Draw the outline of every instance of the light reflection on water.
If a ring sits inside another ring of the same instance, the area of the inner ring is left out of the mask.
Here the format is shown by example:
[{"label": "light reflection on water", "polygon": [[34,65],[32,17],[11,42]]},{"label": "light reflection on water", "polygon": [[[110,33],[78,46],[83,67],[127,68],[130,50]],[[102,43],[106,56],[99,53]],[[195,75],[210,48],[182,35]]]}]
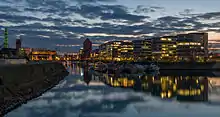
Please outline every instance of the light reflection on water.
[{"label": "light reflection on water", "polygon": [[77,65],[73,65],[72,68],[68,68],[70,71],[70,75],[58,85],[38,98],[31,101],[5,116],[8,117],[110,117],[114,116],[119,117],[132,117],[136,116],[145,117],[146,115],[154,117],[157,116],[167,116],[165,117],[174,116],[202,116],[219,117],[220,113],[220,92],[218,87],[220,83],[218,77],[209,77],[210,74],[199,76],[200,73],[196,73],[185,77],[183,72],[180,77],[177,75],[181,73],[174,73],[166,71],[162,72],[158,75],[153,74],[137,75],[114,74],[110,75],[89,71],[87,67],[82,68]]}]

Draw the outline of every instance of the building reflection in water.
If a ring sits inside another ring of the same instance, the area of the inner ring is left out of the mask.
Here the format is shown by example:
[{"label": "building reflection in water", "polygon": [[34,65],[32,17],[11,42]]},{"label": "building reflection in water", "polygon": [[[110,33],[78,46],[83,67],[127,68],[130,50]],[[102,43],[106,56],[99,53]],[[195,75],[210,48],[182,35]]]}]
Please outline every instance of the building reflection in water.
[{"label": "building reflection in water", "polygon": [[[176,98],[176,100],[181,101],[208,101],[208,78],[206,77],[192,76],[163,76],[155,75],[157,76],[151,75],[117,75],[113,74],[109,75],[105,74],[100,74],[99,72],[99,76],[103,78],[99,79],[105,83],[105,84],[110,86],[112,87],[131,88],[135,90],[136,91],[140,91],[144,92],[149,93],[154,96],[158,96],[164,99]],[[92,78],[88,76],[88,72],[86,69],[84,72],[84,78],[85,82],[90,82]],[[93,75],[98,75],[94,71]]]},{"label": "building reflection in water", "polygon": [[84,66],[83,77],[84,82],[85,82],[88,86],[91,80],[92,75],[89,74],[89,70],[88,66]]},{"label": "building reflection in water", "polygon": [[67,69],[69,70],[70,74],[75,75],[79,75],[83,76],[84,75],[83,71],[84,73],[84,69],[79,65],[81,64],[75,64],[71,62],[62,62],[63,64],[66,68]]},{"label": "building reflection in water", "polygon": [[96,86],[99,85],[105,85],[102,80],[104,78],[102,76],[95,74],[97,75],[93,74],[94,73],[90,71],[89,68],[90,67],[85,66],[83,67],[84,73],[83,71],[84,76],[83,74],[83,79],[87,86],[96,85]]}]

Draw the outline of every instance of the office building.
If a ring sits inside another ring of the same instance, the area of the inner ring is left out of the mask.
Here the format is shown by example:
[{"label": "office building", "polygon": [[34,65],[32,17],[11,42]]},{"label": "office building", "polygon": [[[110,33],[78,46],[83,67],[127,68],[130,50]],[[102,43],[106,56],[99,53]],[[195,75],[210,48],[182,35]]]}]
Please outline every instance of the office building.
[{"label": "office building", "polygon": [[146,39],[144,40],[136,40],[132,41],[134,50],[133,51],[134,56],[134,60],[151,60],[152,58],[152,49],[151,45],[152,43],[152,39]]},{"label": "office building", "polygon": [[106,48],[107,60],[118,61],[120,61],[120,54],[119,50],[122,42],[120,41],[110,41],[112,42],[109,42],[106,44]]},{"label": "office building", "polygon": [[181,61],[204,61],[208,56],[208,34],[206,33],[191,33],[187,34],[183,34],[177,35],[177,51],[178,59]]},{"label": "office building", "polygon": [[168,36],[164,37],[152,38],[152,60],[157,61],[164,61],[169,62],[176,61],[177,58],[176,53],[176,37],[174,36]]},{"label": "office building", "polygon": [[133,45],[131,41],[111,41],[100,45],[99,48],[99,55],[101,60],[116,61],[126,61],[133,60]]},{"label": "office building", "polygon": [[133,60],[133,43],[130,41],[122,41],[119,49],[119,55],[120,61],[129,61]]},{"label": "office building", "polygon": [[220,61],[220,47],[219,49],[220,45],[220,41],[218,40],[209,40],[208,45],[209,57],[209,61]]},{"label": "office building", "polygon": [[91,60],[99,60],[99,49],[94,49],[96,50],[92,50],[90,57],[91,57]]},{"label": "office building", "polygon": [[105,44],[101,44],[99,47],[99,60],[106,60],[107,58],[107,43],[103,43]]},{"label": "office building", "polygon": [[77,59],[79,60],[83,60],[83,48],[81,48],[78,53]]}]

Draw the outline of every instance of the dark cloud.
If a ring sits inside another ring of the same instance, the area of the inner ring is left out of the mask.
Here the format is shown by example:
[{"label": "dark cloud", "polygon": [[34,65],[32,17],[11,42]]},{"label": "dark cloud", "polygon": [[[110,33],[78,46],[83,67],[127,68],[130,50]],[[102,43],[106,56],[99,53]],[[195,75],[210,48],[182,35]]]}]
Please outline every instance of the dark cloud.
[{"label": "dark cloud", "polygon": [[159,7],[155,6],[146,7],[143,5],[138,5],[136,9],[133,11],[136,13],[147,13],[159,11],[164,10],[164,8],[163,7]]},{"label": "dark cloud", "polygon": [[46,8],[33,8],[35,7],[31,8],[33,7],[27,7],[29,8],[24,8],[25,11],[36,12],[49,13],[58,13],[59,11],[59,9],[49,8],[50,7]]},{"label": "dark cloud", "polygon": [[19,9],[10,7],[11,6],[0,6],[0,10],[1,12],[10,13],[21,12]]},{"label": "dark cloud", "polygon": [[61,8],[65,8],[65,6],[68,6],[65,1],[61,0],[26,0],[26,1],[30,7],[34,8],[43,7],[49,7],[57,9]]},{"label": "dark cloud", "polygon": [[184,18],[176,17],[166,16],[168,17],[164,17],[158,18],[155,22],[155,27],[162,28],[157,30],[162,30],[164,32],[175,32],[190,31],[199,30],[205,27],[211,27],[211,24],[206,24],[196,21],[198,20],[194,17],[190,18]]},{"label": "dark cloud", "polygon": [[88,3],[101,2],[116,2],[118,0],[74,0],[80,3]]},{"label": "dark cloud", "polygon": [[220,26],[220,22],[215,22],[217,23],[212,23],[211,26],[214,27],[219,28]]},{"label": "dark cloud", "polygon": [[197,17],[197,18],[210,19],[215,18],[219,18],[220,20],[220,12],[210,12],[212,13],[208,13],[202,14],[198,16]]},{"label": "dark cloud", "polygon": [[76,7],[71,9],[73,11],[81,15],[86,18],[94,19],[98,17],[99,17],[103,20],[115,19],[122,20],[127,20],[133,22],[137,22],[150,17],[134,15],[129,13],[128,12],[126,7],[119,5],[101,5],[97,6],[91,5],[81,5],[80,7]]},{"label": "dark cloud", "polygon": [[168,22],[177,21],[181,19],[182,18],[170,16],[167,16],[165,17],[158,18],[158,20],[164,22]]},{"label": "dark cloud", "polygon": [[10,22],[17,23],[24,23],[26,19],[28,22],[28,20],[31,21],[39,21],[40,19],[34,17],[24,16],[13,15],[7,14],[0,14],[0,19],[3,19]]}]

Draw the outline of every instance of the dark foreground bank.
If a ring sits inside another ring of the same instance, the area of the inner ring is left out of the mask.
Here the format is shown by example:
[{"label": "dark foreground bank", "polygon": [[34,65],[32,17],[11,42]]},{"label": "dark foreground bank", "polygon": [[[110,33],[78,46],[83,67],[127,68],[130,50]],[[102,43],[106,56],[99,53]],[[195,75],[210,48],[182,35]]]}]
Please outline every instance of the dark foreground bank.
[{"label": "dark foreground bank", "polygon": [[33,64],[19,65],[14,65],[0,66],[0,116],[2,116],[24,103],[28,102],[27,101],[39,96],[60,82],[64,77],[68,75],[68,71],[65,68],[61,63],[52,62],[50,63]]}]

